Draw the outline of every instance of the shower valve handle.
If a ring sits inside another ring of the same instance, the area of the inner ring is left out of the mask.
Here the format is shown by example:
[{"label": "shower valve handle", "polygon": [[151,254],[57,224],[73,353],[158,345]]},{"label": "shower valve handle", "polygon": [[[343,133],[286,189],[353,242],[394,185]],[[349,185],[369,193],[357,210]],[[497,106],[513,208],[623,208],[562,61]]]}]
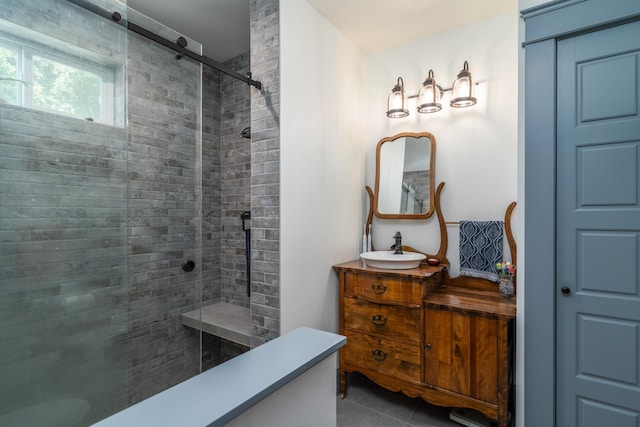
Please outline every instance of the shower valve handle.
[{"label": "shower valve handle", "polygon": [[183,271],[188,272],[190,272],[194,270],[195,268],[195,262],[191,260],[184,260],[181,266]]},{"label": "shower valve handle", "polygon": [[247,231],[247,229],[244,222],[251,219],[251,212],[249,211],[245,211],[240,215],[240,219],[242,220],[242,229],[243,231]]}]

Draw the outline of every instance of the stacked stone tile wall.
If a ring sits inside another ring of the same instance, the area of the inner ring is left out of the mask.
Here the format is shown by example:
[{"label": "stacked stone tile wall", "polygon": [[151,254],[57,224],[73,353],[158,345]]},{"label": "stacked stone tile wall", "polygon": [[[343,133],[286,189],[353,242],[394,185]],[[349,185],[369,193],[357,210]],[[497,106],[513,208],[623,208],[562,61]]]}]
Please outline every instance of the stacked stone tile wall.
[{"label": "stacked stone tile wall", "polygon": [[[92,410],[83,422],[91,423],[200,372],[201,333],[181,325],[181,314],[200,305],[200,299],[220,299],[220,225],[219,78],[206,79],[202,89],[208,95],[203,103],[205,113],[200,117],[201,66],[187,59],[176,60],[174,53],[125,31],[122,27],[80,9],[66,1],[5,0],[0,11],[0,17],[45,32],[51,36],[90,47],[99,55],[124,63],[123,51],[109,51],[119,46],[128,46],[128,125],[126,129],[0,104],[0,239],[2,263],[0,281],[0,414],[56,397],[80,397],[87,400]],[[198,267],[190,274],[181,270],[184,259],[195,259]],[[202,350],[220,354],[224,351],[219,342],[216,348]],[[201,222],[201,204],[208,218]],[[63,25],[70,19],[80,25]],[[204,162],[201,171],[201,142]],[[208,284],[202,289],[201,278]],[[199,249],[202,243],[206,256]]]},{"label": "stacked stone tile wall", "polygon": [[127,144],[124,130],[0,104],[0,285],[0,414],[47,400],[51,396],[77,397],[78,391],[96,410],[94,420],[127,404],[128,368],[127,352],[128,320],[127,268]]},{"label": "stacked stone tile wall", "polygon": [[410,171],[403,173],[403,182],[409,185],[415,189],[416,197],[422,204],[416,203],[412,213],[423,213],[428,210],[430,197],[430,192],[429,185],[430,179],[428,171]]},{"label": "stacked stone tile wall", "polygon": [[[189,59],[176,60],[174,53],[97,16],[93,16],[64,0],[3,0],[0,17],[66,40],[71,45],[89,46],[98,54],[124,63],[123,51],[113,52],[115,46],[128,46],[127,128],[111,126],[0,104],[0,242],[2,266],[0,284],[0,414],[54,396],[86,398],[93,409],[85,422],[93,422],[198,373],[204,360],[214,364],[245,350],[182,326],[181,314],[204,303],[223,300],[222,254],[230,251],[229,288],[225,289],[224,299],[244,305],[244,241],[238,212],[252,209],[252,346],[279,336],[279,136],[278,1],[252,1],[253,73],[265,84],[262,93],[232,81],[224,82],[218,72],[203,70]],[[239,132],[249,124],[249,103],[257,103],[252,112],[253,139],[242,139]],[[180,266],[185,259],[203,260],[193,273],[184,273]],[[248,66],[249,54],[232,60],[242,73]],[[222,245],[226,231],[232,246]],[[199,117],[200,89],[203,111]],[[62,25],[70,19],[79,25]],[[125,124],[123,113],[116,125]],[[116,112],[124,113],[124,102]]]},{"label": "stacked stone tile wall", "polygon": [[201,68],[203,76],[202,89],[202,212],[202,262],[203,304],[219,301],[221,296],[220,271],[221,266],[220,247],[220,240],[222,228],[221,221],[221,177],[220,116],[221,109],[220,88],[221,77],[219,72],[206,66]]},{"label": "stacked stone tile wall", "polygon": [[254,78],[260,81],[263,86],[261,90],[251,88],[252,163],[251,182],[252,234],[252,282],[251,313],[251,345],[255,347],[280,336],[280,150],[280,134],[279,115],[280,107],[279,30],[279,0],[250,0],[251,26],[251,67]]},{"label": "stacked stone tile wall", "polygon": [[[202,98],[202,246],[202,304],[204,305],[221,301],[221,253],[220,240],[222,228],[221,223],[221,162],[220,139],[220,73],[208,67],[203,67]],[[222,360],[222,339],[205,333],[201,334],[202,370],[218,365]]]},{"label": "stacked stone tile wall", "polygon": [[[247,285],[245,247],[245,235],[240,218],[242,212],[251,210],[251,140],[241,137],[242,130],[250,125],[250,87],[243,82],[226,75],[222,75],[221,92],[221,153],[222,175],[221,179],[222,193],[222,234],[220,242],[222,260],[221,277],[223,301],[246,307],[250,306],[246,291]],[[247,52],[224,63],[232,69],[244,75],[249,71],[249,53]],[[251,228],[251,220],[245,225]]]},{"label": "stacked stone tile wall", "polygon": [[[206,268],[208,255],[215,253],[217,262],[212,268],[210,277],[203,272],[203,305],[221,301],[245,306],[249,305],[246,289],[245,236],[239,214],[250,209],[250,189],[251,149],[250,140],[241,137],[242,130],[250,124],[250,93],[247,84],[204,66],[204,87],[210,89],[203,91],[203,109],[204,123],[211,119],[211,127],[217,129],[215,137],[207,138],[208,125],[203,126],[203,192],[204,196],[203,211],[203,268]],[[245,347],[208,334],[202,334],[202,369],[206,370],[247,351]],[[243,75],[248,70],[249,54],[245,53],[224,63]],[[208,163],[212,165],[212,173],[206,173]]]},{"label": "stacked stone tile wall", "polygon": [[[200,111],[201,81],[200,64],[185,58],[177,60],[174,52],[136,34],[130,33],[128,67],[128,134],[129,138],[128,169],[129,236],[130,242],[129,273],[131,378],[130,403],[137,402],[197,374],[200,370],[200,334],[181,325],[182,313],[198,307],[202,298],[201,278],[203,267],[201,263],[201,168]],[[181,264],[186,260],[196,261],[196,269],[191,272],[182,271]]]},{"label": "stacked stone tile wall", "polygon": [[[128,404],[130,362],[128,358],[129,314],[128,275],[128,197],[127,193],[128,145],[126,129],[0,103],[0,414],[53,399],[82,398],[93,408],[84,422],[95,421]],[[37,32],[43,32],[63,41],[56,48],[78,55],[78,42],[92,50],[87,55],[103,57],[124,64],[126,30],[100,18],[88,15],[66,1],[3,0],[0,10],[0,19],[34,31],[21,30],[19,36],[27,38]],[[77,20],[77,25],[60,25],[68,20]],[[122,104],[116,113],[125,111]]]}]

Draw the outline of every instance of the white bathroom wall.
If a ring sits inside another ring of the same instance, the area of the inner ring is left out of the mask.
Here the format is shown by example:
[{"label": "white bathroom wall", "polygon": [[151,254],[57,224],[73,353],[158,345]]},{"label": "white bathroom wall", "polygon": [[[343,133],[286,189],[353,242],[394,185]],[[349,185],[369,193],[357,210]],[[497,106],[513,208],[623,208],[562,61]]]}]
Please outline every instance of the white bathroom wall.
[{"label": "white bathroom wall", "polygon": [[[436,184],[446,182],[442,198],[443,213],[448,221],[502,219],[507,205],[517,197],[518,15],[515,2],[513,11],[456,30],[413,42],[379,54],[365,56],[310,5],[305,1],[283,0],[281,4],[281,82],[282,87],[281,148],[281,263],[282,333],[301,325],[335,331],[337,327],[335,312],[335,276],[330,265],[358,257],[362,222],[368,208],[364,185],[375,186],[375,147],[380,138],[406,131],[429,131],[436,137]],[[477,106],[465,109],[453,109],[448,106],[448,93],[443,100],[443,111],[428,115],[413,113],[406,119],[388,119],[385,114],[387,97],[398,76],[402,76],[409,94],[416,94],[430,67],[441,85],[449,88],[466,59],[476,85]],[[403,243],[428,252],[435,252],[440,244],[436,216],[429,220],[373,220],[374,243],[377,249],[389,248],[395,231],[402,231]],[[458,226],[449,226],[449,257],[454,275],[458,272]]]},{"label": "white bathroom wall", "polygon": [[358,257],[361,237],[365,155],[365,86],[366,60],[357,48],[304,0],[280,0],[281,37],[281,270],[281,334],[300,326],[308,326],[333,332],[337,331],[338,290],[336,273],[332,270],[332,265]]},{"label": "white bathroom wall", "polygon": [[[368,82],[367,91],[366,185],[375,186],[375,146],[381,138],[403,132],[430,131],[436,138],[436,184],[446,182],[442,197],[442,208],[446,221],[503,219],[506,206],[517,197],[518,19],[515,1],[514,10],[456,30],[413,42],[395,49],[369,57],[367,71]],[[476,106],[464,109],[454,109],[448,106],[449,93],[444,95],[442,111],[431,114],[417,114],[415,99],[409,101],[411,113],[409,117],[401,119],[388,119],[385,114],[387,98],[399,75],[403,78],[406,92],[410,95],[417,93],[430,68],[434,71],[436,80],[444,87],[449,88],[466,59],[474,81],[480,84],[475,86]],[[375,249],[386,249],[393,243],[392,237],[396,231],[401,231],[404,244],[426,252],[436,252],[439,246],[439,233],[435,215],[429,220],[374,220],[373,231]],[[449,240],[448,258],[451,262],[454,276],[459,271],[458,226],[448,226]]]},{"label": "white bathroom wall", "polygon": [[[282,139],[281,184],[281,257],[282,334],[304,324],[331,331],[337,331],[337,280],[330,265],[359,257],[362,224],[369,207],[364,185],[375,187],[375,147],[380,138],[406,131],[428,131],[436,136],[436,183],[447,182],[441,199],[446,220],[477,219],[502,219],[507,205],[518,198],[519,178],[524,175],[518,168],[518,58],[520,46],[518,42],[519,10],[545,2],[533,0],[514,1],[514,11],[451,32],[420,40],[371,56],[364,56],[304,0],[281,0]],[[416,94],[430,67],[442,86],[449,87],[467,59],[474,79],[481,84],[475,87],[478,104],[468,109],[454,110],[447,106],[448,95],[443,99],[444,111],[431,115],[419,115],[413,111],[408,119],[390,120],[385,115],[387,97],[398,76],[402,76],[408,93]],[[398,229],[404,235],[404,243],[434,253],[440,244],[436,216],[429,220],[374,220],[374,242],[378,249],[388,248],[393,242],[391,237]],[[449,226],[449,255],[455,275],[458,270],[458,227]],[[524,378],[517,370],[517,425],[524,425]],[[521,205],[516,210],[515,232],[520,246],[524,237],[519,232],[523,210]],[[522,295],[518,294],[518,336],[523,337]],[[517,368],[523,367],[524,352],[519,338]]]}]

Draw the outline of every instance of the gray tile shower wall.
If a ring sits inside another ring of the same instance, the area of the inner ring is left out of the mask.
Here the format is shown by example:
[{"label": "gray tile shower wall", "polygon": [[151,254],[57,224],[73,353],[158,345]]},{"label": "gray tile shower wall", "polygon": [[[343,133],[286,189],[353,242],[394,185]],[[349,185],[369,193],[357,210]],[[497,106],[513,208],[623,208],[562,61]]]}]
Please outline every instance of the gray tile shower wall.
[{"label": "gray tile shower wall", "polygon": [[[80,9],[65,0],[39,1],[3,0],[0,17],[27,27],[31,26],[71,45],[81,39],[84,47],[123,64],[127,60],[128,128],[98,124],[0,103],[0,336],[0,414],[56,397],[84,399],[92,409],[84,422],[91,423],[200,372],[200,333],[181,325],[181,314],[196,307],[200,300],[212,301],[220,298],[220,77],[216,73],[207,73],[202,84],[204,110],[200,118],[201,67],[187,59],[177,60],[172,52],[151,43],[109,21]],[[203,246],[202,262],[192,274],[180,270],[183,259],[200,259],[199,243]],[[225,350],[219,341],[202,349],[221,358]],[[122,96],[116,98],[121,101],[116,113],[125,111]],[[199,158],[201,141],[203,157],[201,171]],[[200,203],[206,217],[200,222]],[[68,19],[79,25],[65,25]],[[202,179],[202,197],[198,191]]]},{"label": "gray tile shower wall", "polygon": [[260,81],[263,86],[261,90],[251,89],[251,120],[252,132],[251,151],[252,159],[251,182],[252,233],[252,282],[251,313],[251,346],[255,347],[279,336],[280,332],[280,153],[280,136],[279,117],[280,111],[279,26],[279,0],[250,0],[251,44],[251,67],[254,78]]},{"label": "gray tile shower wall", "polygon": [[[185,58],[178,60],[173,52],[136,34],[130,33],[128,63],[128,114],[129,158],[128,162],[129,244],[130,309],[129,313],[131,366],[130,403],[140,401],[200,372],[200,334],[180,324],[182,313],[197,308],[200,303],[202,290],[200,278],[205,266],[200,264],[201,222],[200,108],[201,84],[200,64]],[[191,272],[182,271],[181,263],[189,259],[196,261],[196,269]]]},{"label": "gray tile shower wall", "polygon": [[[250,92],[249,85],[204,66],[203,119],[203,298],[203,304],[222,301],[249,307],[246,290],[245,237],[240,219],[241,212],[250,210],[250,194],[251,148],[250,140],[241,137],[242,130],[250,124]],[[248,349],[208,334],[202,334],[202,369],[206,370],[226,361]],[[249,70],[249,56],[248,52],[224,62],[227,66],[243,75]],[[210,264],[211,274],[206,274],[208,264]],[[215,131],[209,136],[209,127]],[[210,261],[211,254],[216,254]]]},{"label": "gray tile shower wall", "polygon": [[[246,275],[245,236],[240,218],[242,211],[251,211],[251,140],[241,137],[241,131],[250,124],[250,87],[245,83],[226,75],[222,75],[221,92],[221,153],[222,175],[221,183],[222,189],[222,235],[220,240],[222,261],[221,265],[222,301],[249,307],[249,299],[246,293]],[[244,75],[249,71],[249,51],[225,62],[230,68]],[[252,224],[248,221],[247,226]]]},{"label": "gray tile shower wall", "polygon": [[[220,241],[222,228],[221,217],[221,176],[220,125],[221,99],[220,86],[221,79],[220,72],[209,67],[203,67],[202,96],[202,305],[221,301],[221,252]],[[222,339],[208,334],[201,334],[202,371],[222,363]]]},{"label": "gray tile shower wall", "polygon": [[219,301],[221,296],[221,259],[220,240],[222,228],[221,215],[221,181],[220,120],[221,107],[220,88],[221,77],[219,72],[208,67],[203,67],[202,98],[202,191],[203,195],[202,210],[202,245],[203,249],[202,260],[203,304]]},{"label": "gray tile shower wall", "polygon": [[55,396],[77,397],[81,389],[83,398],[96,408],[96,419],[114,409],[126,406],[128,383],[126,353],[128,307],[127,284],[127,214],[126,175],[127,171],[126,134],[124,130],[7,105],[0,105],[0,309],[0,413],[9,412]]},{"label": "gray tile shower wall", "polygon": [[[51,400],[76,399],[92,409],[86,422],[91,422],[128,405],[129,362],[127,350],[129,301],[127,283],[129,245],[127,239],[127,135],[124,128],[104,125],[0,103],[0,415]],[[58,50],[80,44],[91,50],[87,55],[99,55],[117,63],[124,63],[126,31],[101,18],[82,13],[66,1],[2,0],[0,19],[17,24],[20,38],[29,38],[32,34],[27,28],[55,36]],[[116,95],[122,107],[116,108],[117,124],[123,124],[123,97]],[[68,20],[76,21],[76,25],[64,25]]]},{"label": "gray tile shower wall", "polygon": [[[203,360],[216,363],[243,350],[212,337],[202,340],[199,333],[181,325],[181,314],[198,306],[201,296],[204,303],[226,299],[233,303],[249,304],[244,294],[244,245],[239,212],[252,209],[252,293],[251,303],[252,347],[280,336],[279,265],[279,69],[278,0],[251,1],[252,52],[231,60],[244,73],[251,59],[253,76],[264,83],[262,92],[223,77],[217,72],[204,68],[201,83],[200,66],[187,59],[176,60],[175,54],[63,0],[3,0],[0,18],[24,24],[123,63],[125,50],[114,52],[116,44],[128,48],[127,102],[127,128],[103,125],[8,105],[0,104],[0,376],[0,414],[53,396],[86,398],[92,408],[87,422],[93,422],[198,373]],[[203,259],[192,274],[181,271],[183,259]],[[124,125],[124,87],[115,94],[120,104],[118,125]],[[241,129],[252,124],[252,140],[240,138]],[[203,111],[198,116],[201,89]],[[221,245],[226,236],[233,244]],[[201,147],[202,165],[197,159]],[[202,194],[196,190],[202,181]]]}]

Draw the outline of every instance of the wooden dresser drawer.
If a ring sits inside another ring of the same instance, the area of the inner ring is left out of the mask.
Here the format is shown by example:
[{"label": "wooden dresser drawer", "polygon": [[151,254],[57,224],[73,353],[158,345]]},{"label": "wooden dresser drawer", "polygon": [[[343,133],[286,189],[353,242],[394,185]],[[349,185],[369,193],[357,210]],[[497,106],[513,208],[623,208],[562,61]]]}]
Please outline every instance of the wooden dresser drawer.
[{"label": "wooden dresser drawer", "polygon": [[420,349],[418,346],[403,344],[396,341],[375,338],[362,334],[351,331],[346,331],[347,343],[344,348],[344,361],[362,368],[380,372],[384,374],[415,381],[421,381]]},{"label": "wooden dresser drawer", "polygon": [[410,344],[419,345],[421,334],[421,309],[390,305],[382,305],[352,298],[345,298],[344,305],[344,326],[345,328],[366,333],[374,334]]},{"label": "wooden dresser drawer", "polygon": [[417,306],[421,306],[424,288],[421,282],[409,277],[390,276],[365,273],[360,273],[356,274],[349,272],[346,273],[345,288],[345,296],[351,296],[364,298],[371,301],[386,303],[408,304]]}]

